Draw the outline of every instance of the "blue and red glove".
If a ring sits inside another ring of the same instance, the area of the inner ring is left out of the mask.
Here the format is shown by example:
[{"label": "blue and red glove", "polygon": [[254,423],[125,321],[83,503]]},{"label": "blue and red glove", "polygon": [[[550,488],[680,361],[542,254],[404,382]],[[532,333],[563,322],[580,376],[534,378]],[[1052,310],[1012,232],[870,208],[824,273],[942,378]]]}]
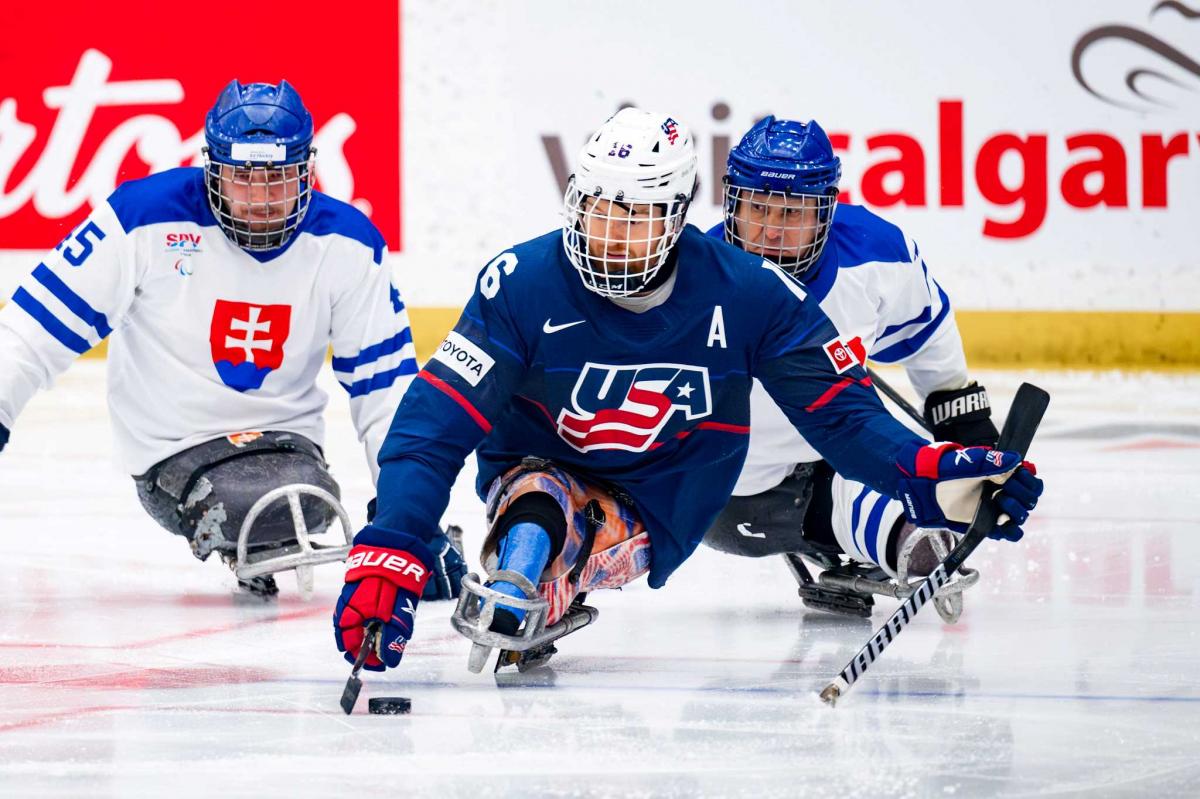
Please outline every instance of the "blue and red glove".
[{"label": "blue and red glove", "polygon": [[[453,526],[448,526],[445,532],[441,532],[429,539],[426,543],[428,549],[433,555],[431,577],[427,583],[421,598],[428,601],[456,599],[460,596],[462,578],[467,574],[468,570],[460,549],[461,543],[461,529]],[[378,503],[376,498],[372,498],[367,504],[367,522],[372,522],[376,516]],[[458,544],[447,534],[452,530],[456,531]]]},{"label": "blue and red glove", "polygon": [[382,623],[378,652],[369,653],[363,667],[374,672],[398,666],[413,629],[416,608],[432,570],[433,557],[427,546],[414,536],[368,525],[355,538],[346,563],[345,585],[337,603],[333,618],[336,645],[348,662],[354,663],[363,643],[366,625],[374,620]]},{"label": "blue and red glove", "polygon": [[1002,486],[993,498],[998,504],[1002,520],[988,536],[997,539],[1017,541],[1024,535],[1021,526],[1035,506],[1044,486],[1033,464],[1023,460],[1019,453],[980,446],[967,448],[955,443],[937,443],[921,446],[914,443],[905,446],[897,459],[897,465],[904,476],[901,480],[899,494],[909,521],[920,527],[947,528],[959,533],[966,531],[975,513],[984,483],[988,481]]}]

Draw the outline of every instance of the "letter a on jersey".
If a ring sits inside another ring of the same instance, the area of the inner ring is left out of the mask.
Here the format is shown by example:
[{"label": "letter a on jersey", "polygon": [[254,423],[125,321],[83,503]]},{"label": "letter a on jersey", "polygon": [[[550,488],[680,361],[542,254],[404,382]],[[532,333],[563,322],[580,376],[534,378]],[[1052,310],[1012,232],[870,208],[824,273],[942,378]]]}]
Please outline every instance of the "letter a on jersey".
[{"label": "letter a on jersey", "polygon": [[283,346],[289,334],[291,305],[261,305],[217,299],[214,309],[210,331],[210,344],[214,364],[223,383],[240,392],[260,388],[268,374],[282,365],[284,354]]},{"label": "letter a on jersey", "polygon": [[710,325],[710,329],[707,342],[707,347],[712,348],[716,343],[723,349],[727,348],[722,305],[716,305],[713,310],[713,314]]},{"label": "letter a on jersey", "polygon": [[588,362],[585,366],[572,392],[572,409],[562,409],[557,420],[557,432],[569,445],[582,452],[594,450],[620,450],[640,452],[650,449],[678,410],[688,421],[711,415],[712,405],[707,368],[674,364],[655,364],[628,366],[601,365]]}]

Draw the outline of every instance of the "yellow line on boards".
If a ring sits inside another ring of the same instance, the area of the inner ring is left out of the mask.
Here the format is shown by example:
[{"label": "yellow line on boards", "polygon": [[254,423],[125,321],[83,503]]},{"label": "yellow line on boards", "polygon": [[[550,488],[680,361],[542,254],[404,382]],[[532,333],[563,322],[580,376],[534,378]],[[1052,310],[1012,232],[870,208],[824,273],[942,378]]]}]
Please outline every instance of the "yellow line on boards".
[{"label": "yellow line on boards", "polygon": [[1200,370],[1200,313],[1181,312],[1085,311],[960,311],[956,313],[969,365],[979,368],[1045,367],[1053,368]]}]

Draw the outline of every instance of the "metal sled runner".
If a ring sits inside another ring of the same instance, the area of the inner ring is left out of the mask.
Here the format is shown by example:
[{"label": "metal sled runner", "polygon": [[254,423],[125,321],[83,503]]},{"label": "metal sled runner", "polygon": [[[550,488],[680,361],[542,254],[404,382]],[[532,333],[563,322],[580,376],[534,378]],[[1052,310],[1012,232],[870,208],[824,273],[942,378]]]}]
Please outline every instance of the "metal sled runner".
[{"label": "metal sled runner", "polygon": [[[496,670],[507,665],[515,665],[522,672],[543,664],[557,651],[552,642],[595,621],[600,613],[596,608],[582,604],[581,598],[574,602],[561,619],[548,627],[545,623],[549,609],[546,601],[538,597],[536,587],[523,574],[501,569],[488,578],[493,581],[506,581],[519,587],[526,594],[524,599],[515,598],[483,585],[475,573],[464,576],[457,607],[451,617],[453,628],[473,642],[468,662],[469,671],[480,673],[494,647],[501,650],[496,666]],[[516,633],[511,635],[491,630],[498,605],[525,611],[524,620]]]},{"label": "metal sled runner", "polygon": [[[923,582],[923,578],[908,580],[908,563],[918,542],[927,540],[939,562],[947,556],[952,546],[948,533],[935,530],[919,530],[905,542],[898,555],[898,571],[904,578],[893,581],[882,568],[869,564],[851,562],[827,567],[814,579],[800,555],[793,553],[784,554],[785,562],[798,583],[798,592],[805,606],[832,613],[867,618],[871,616],[874,605],[873,595],[884,596],[903,601],[909,598]],[[963,592],[978,582],[979,572],[961,565],[933,597],[934,607],[944,621],[953,624],[960,618],[963,608]]]},{"label": "metal sled runner", "polygon": [[[299,589],[304,598],[311,596],[313,589],[313,566],[345,560],[352,545],[353,533],[348,514],[336,497],[320,487],[297,483],[278,487],[266,493],[250,508],[239,532],[236,563],[233,570],[240,581],[287,570],[295,570]],[[255,521],[272,503],[286,496],[288,501],[296,534],[296,543],[257,553],[249,553],[249,537]],[[312,543],[300,500],[301,495],[313,496],[330,506],[334,510],[343,529],[345,545],[336,546]]]}]

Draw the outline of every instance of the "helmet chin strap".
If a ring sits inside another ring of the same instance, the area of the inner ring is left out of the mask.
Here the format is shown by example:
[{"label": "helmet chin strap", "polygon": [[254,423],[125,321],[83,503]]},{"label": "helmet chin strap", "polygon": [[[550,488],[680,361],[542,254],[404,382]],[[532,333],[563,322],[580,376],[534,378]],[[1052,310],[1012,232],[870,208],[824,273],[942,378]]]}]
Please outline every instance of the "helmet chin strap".
[{"label": "helmet chin strap", "polygon": [[[678,249],[674,242],[670,244],[663,262],[655,273],[634,296],[643,296],[653,292],[667,283],[674,273],[678,259]],[[678,225],[681,229],[686,222],[686,215],[690,206],[691,196],[678,195],[674,203],[666,207],[666,218],[671,219],[678,215],[679,221]],[[690,195],[694,196],[695,185]],[[664,231],[664,237],[669,236],[668,232]]]},{"label": "helmet chin strap", "polygon": [[265,231],[260,233],[233,227],[233,234],[239,247],[245,248],[260,245],[267,250],[279,248],[285,242],[283,229]]},{"label": "helmet chin strap", "polygon": [[634,296],[638,296],[648,294],[653,292],[667,283],[675,271],[678,259],[678,248],[673,246],[668,253],[664,262],[657,272]]}]

